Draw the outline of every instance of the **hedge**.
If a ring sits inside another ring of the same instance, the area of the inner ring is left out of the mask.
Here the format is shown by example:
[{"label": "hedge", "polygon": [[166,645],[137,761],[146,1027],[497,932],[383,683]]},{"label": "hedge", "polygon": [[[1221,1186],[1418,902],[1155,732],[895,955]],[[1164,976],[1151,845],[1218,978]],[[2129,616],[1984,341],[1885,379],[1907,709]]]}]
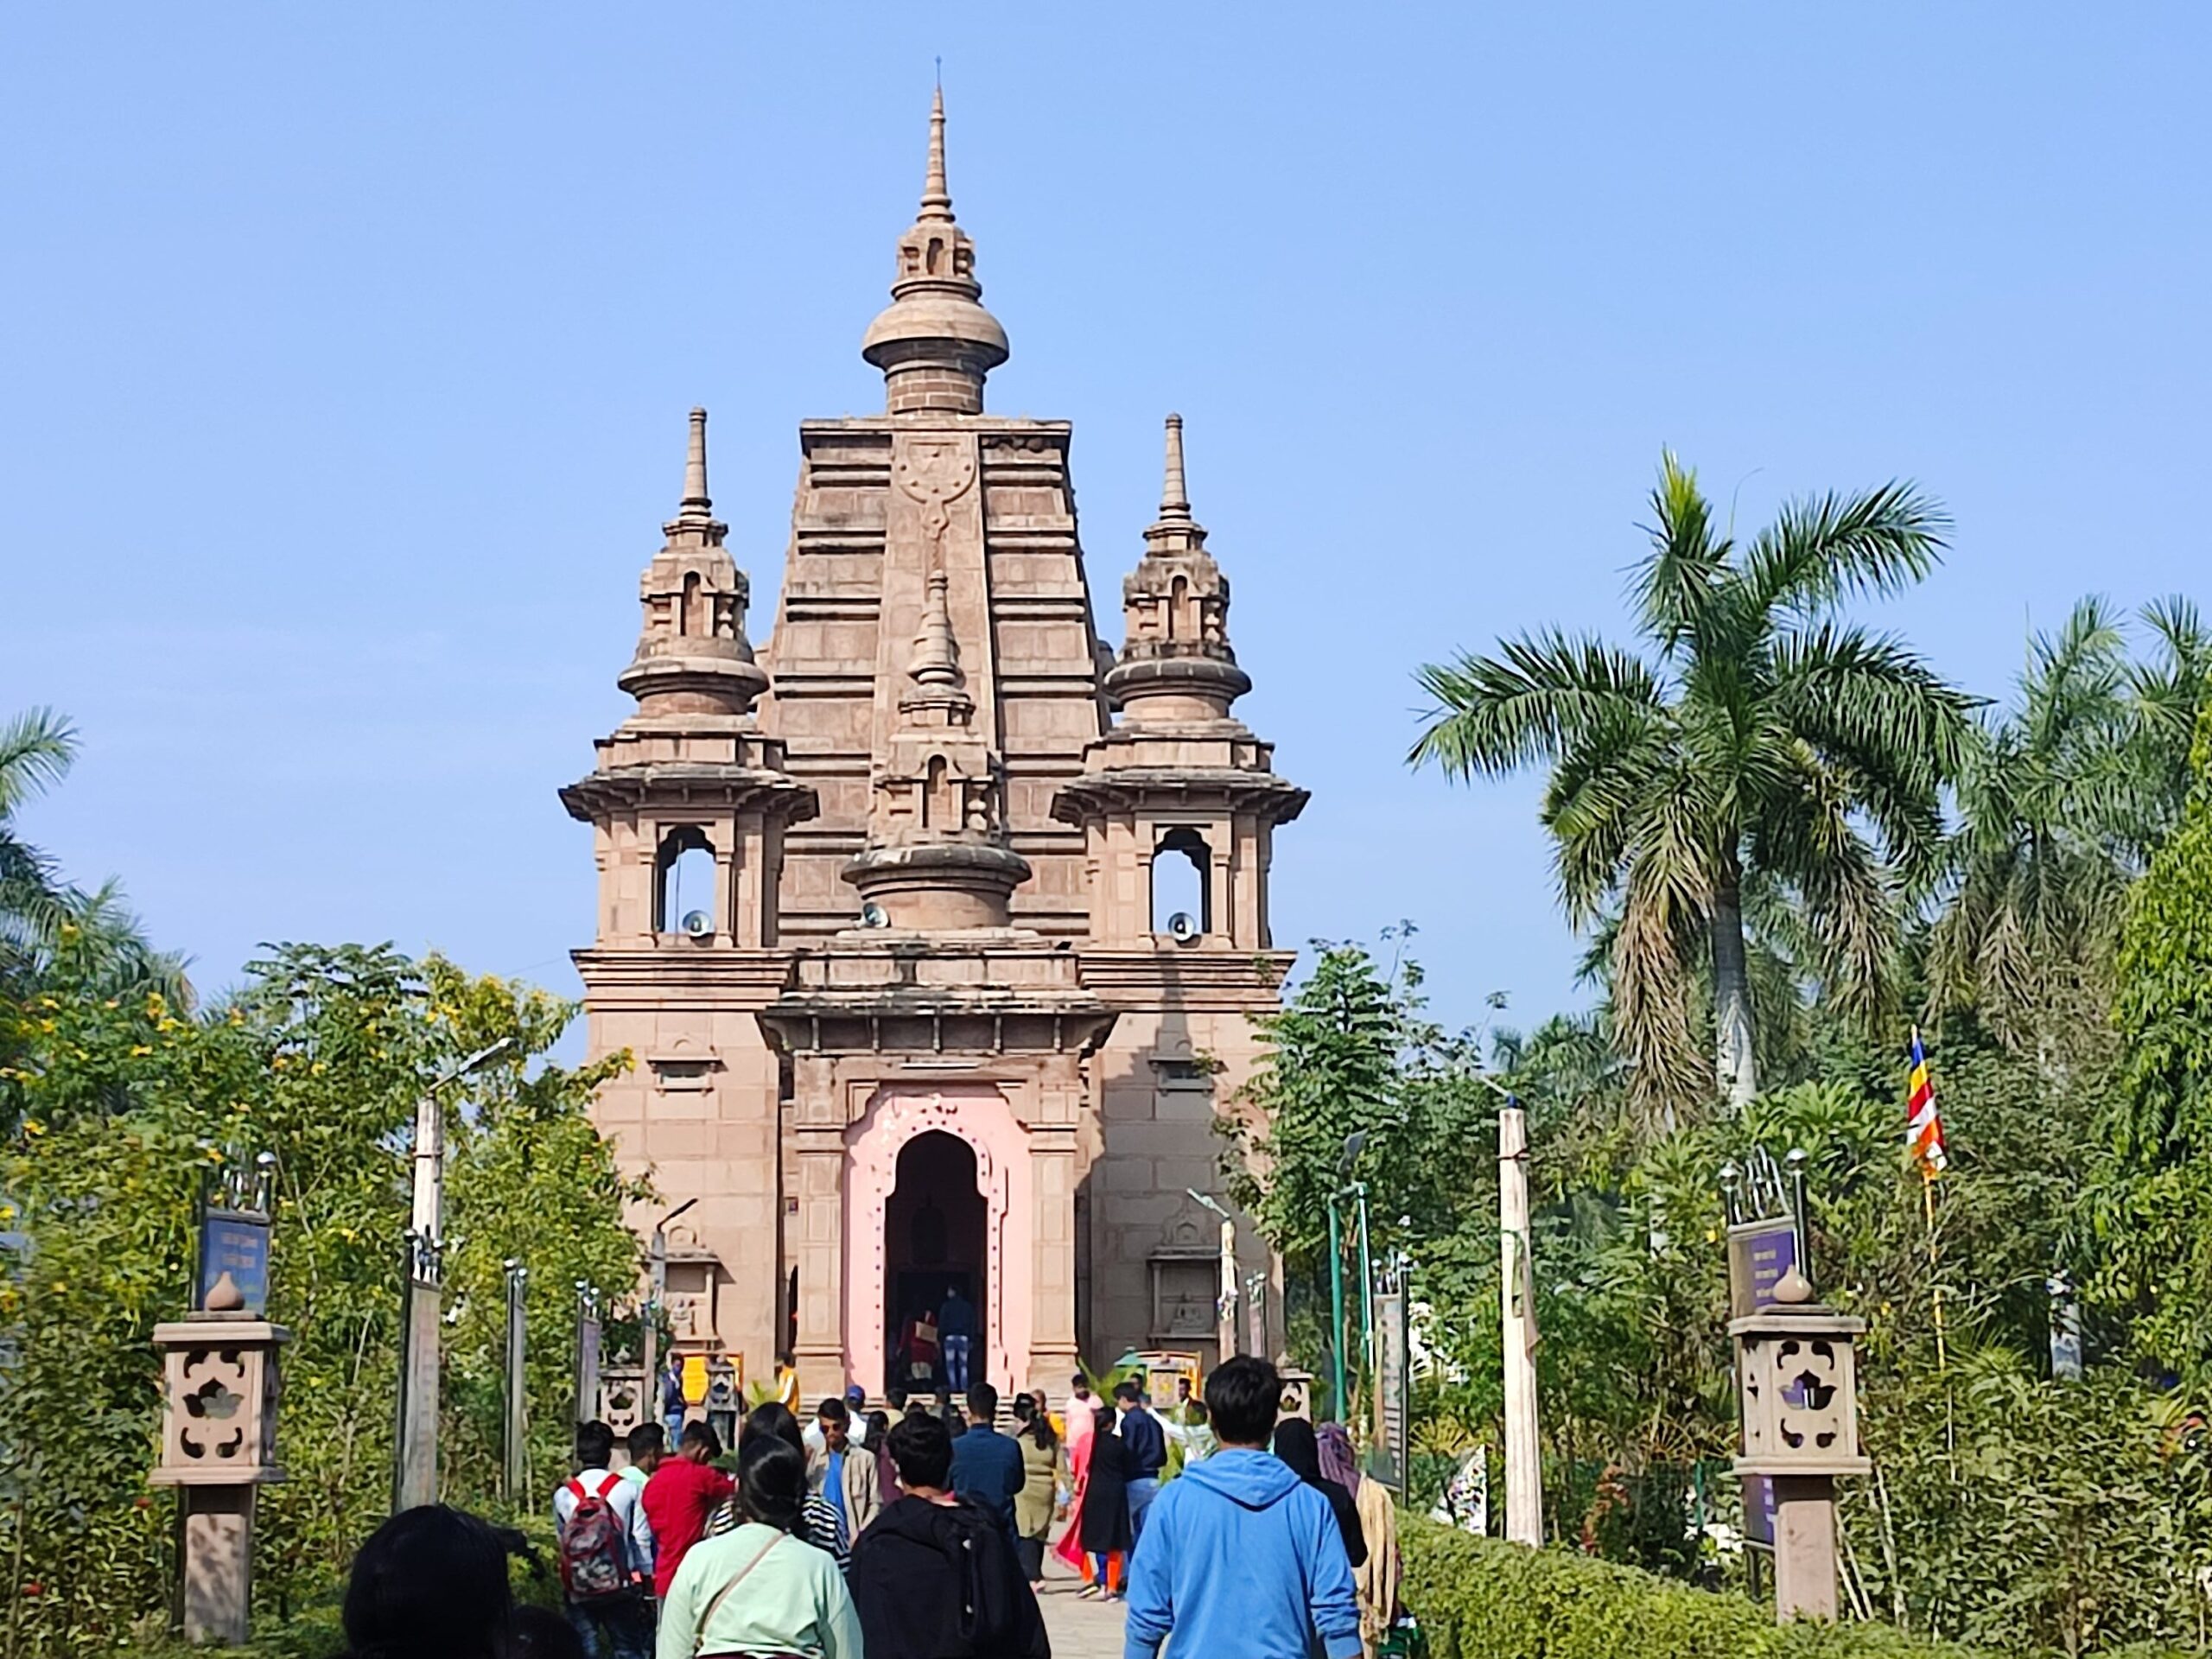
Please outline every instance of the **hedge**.
[{"label": "hedge", "polygon": [[1431,1659],[1968,1659],[1988,1651],[1908,1637],[1885,1624],[1775,1624],[1771,1610],[1738,1594],[1716,1592],[1557,1549],[1533,1549],[1475,1536],[1409,1516],[1402,1533],[1405,1567],[1402,1596],[1427,1635]]}]

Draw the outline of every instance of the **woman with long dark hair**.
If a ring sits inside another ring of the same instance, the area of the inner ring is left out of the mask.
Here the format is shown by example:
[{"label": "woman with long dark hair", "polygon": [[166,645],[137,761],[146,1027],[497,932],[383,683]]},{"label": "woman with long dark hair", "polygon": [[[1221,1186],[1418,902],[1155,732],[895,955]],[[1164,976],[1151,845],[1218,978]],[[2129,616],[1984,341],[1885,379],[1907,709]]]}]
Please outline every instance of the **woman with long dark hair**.
[{"label": "woman with long dark hair", "polygon": [[1057,1506],[1058,1489],[1067,1465],[1059,1440],[1046,1414],[1039,1409],[1031,1395],[1017,1395],[1013,1408],[1024,1468],[1024,1485],[1014,1499],[1015,1548],[1025,1575],[1033,1586],[1041,1581],[1044,1553]]},{"label": "woman with long dark hair", "polygon": [[1080,1489],[1081,1528],[1080,1546],[1088,1569],[1095,1562],[1096,1576],[1080,1594],[1086,1598],[1121,1600],[1126,1589],[1125,1558],[1134,1541],[1126,1488],[1128,1463],[1112,1408],[1101,1406],[1094,1412],[1094,1431],[1086,1444],[1087,1468]]},{"label": "woman with long dark hair", "polygon": [[842,1574],[831,1556],[804,1541],[802,1531],[807,1487],[805,1456],[777,1433],[756,1433],[741,1444],[736,1503],[741,1520],[735,1529],[703,1541],[686,1554],[662,1607],[657,1659],[694,1659],[695,1656],[773,1654],[804,1659],[861,1659],[862,1634]]},{"label": "woman with long dark hair", "polygon": [[1277,1422],[1273,1440],[1273,1452],[1307,1484],[1319,1491],[1331,1502],[1351,1567],[1356,1572],[1367,1560],[1367,1547],[1354,1499],[1341,1484],[1326,1478],[1322,1471],[1317,1436],[1313,1424],[1300,1418],[1286,1418]]},{"label": "woman with long dark hair", "polygon": [[383,1522],[360,1548],[352,1566],[340,1615],[351,1659],[504,1659],[512,1637],[514,1613],[505,1544],[492,1527],[472,1515],[442,1505],[426,1505],[407,1510]]}]

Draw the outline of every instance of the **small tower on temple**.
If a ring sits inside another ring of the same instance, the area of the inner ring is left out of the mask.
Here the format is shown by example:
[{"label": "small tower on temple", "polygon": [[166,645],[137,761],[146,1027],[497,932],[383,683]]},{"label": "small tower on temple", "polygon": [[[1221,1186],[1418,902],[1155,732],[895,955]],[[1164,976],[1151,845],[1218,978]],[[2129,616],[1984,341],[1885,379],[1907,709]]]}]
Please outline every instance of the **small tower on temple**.
[{"label": "small tower on temple", "polygon": [[886,758],[874,778],[868,847],[843,871],[884,925],[916,930],[1001,928],[1008,925],[1011,893],[1031,873],[1030,865],[1007,843],[1003,766],[973,724],[975,704],[966,688],[950,614],[948,577],[940,562],[928,572],[923,612]]},{"label": "small tower on temple", "polygon": [[975,252],[971,240],[955,221],[946,175],[944,105],[941,88],[933,100],[924,191],[916,223],[899,238],[892,304],[876,317],[864,336],[862,356],[885,372],[889,414],[980,414],[985,377],[1009,357],[1008,340],[1001,324],[980,302],[982,286],[974,273]]},{"label": "small tower on temple", "polygon": [[1146,551],[1123,584],[1125,640],[1102,685],[1121,715],[1112,730],[1086,749],[1084,775],[1062,786],[1052,806],[1057,819],[1083,827],[1097,875],[1091,885],[1093,946],[1235,951],[1243,961],[1271,948],[1267,890],[1274,828],[1297,817],[1308,794],[1272,772],[1272,749],[1230,713],[1232,703],[1252,685],[1228,643],[1229,582],[1205,544],[1206,532],[1193,518],[1186,486],[1182,420],[1166,416],[1165,476],[1160,515],[1145,533]]},{"label": "small tower on temple", "polygon": [[[726,526],[714,518],[707,483],[704,409],[690,412],[683,499],[639,585],[644,620],[635,655],[616,680],[639,708],[613,734],[597,741],[594,772],[561,792],[570,816],[595,825],[601,880],[598,945],[579,961],[613,950],[685,950],[774,944],[783,829],[816,814],[816,795],[784,772],[782,745],[760,734],[752,711],[769,683],[745,633],[749,585],[725,546]],[[593,967],[582,963],[588,988]]]},{"label": "small tower on temple", "polygon": [[1149,725],[1227,720],[1231,703],[1250,689],[1250,678],[1237,665],[1226,633],[1230,587],[1205,547],[1206,531],[1192,517],[1185,480],[1182,419],[1173,413],[1166,417],[1165,476],[1159,517],[1145,533],[1146,553],[1123,582],[1125,642],[1103,681],[1104,690],[1127,722]]}]

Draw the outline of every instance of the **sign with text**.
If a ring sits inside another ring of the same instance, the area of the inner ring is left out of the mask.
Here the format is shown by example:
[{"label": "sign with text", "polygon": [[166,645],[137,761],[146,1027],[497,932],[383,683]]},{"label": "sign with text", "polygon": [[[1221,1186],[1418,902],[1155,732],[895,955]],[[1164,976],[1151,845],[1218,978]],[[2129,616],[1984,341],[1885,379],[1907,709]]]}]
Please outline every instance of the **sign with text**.
[{"label": "sign with text", "polygon": [[1741,1224],[1729,1229],[1728,1238],[1732,1318],[1743,1318],[1774,1305],[1774,1287],[1796,1262],[1796,1230],[1793,1221],[1787,1216]]},{"label": "sign with text", "polygon": [[[1775,1305],[1774,1287],[1796,1261],[1796,1224],[1787,1215],[1741,1224],[1729,1229],[1728,1242],[1732,1317],[1744,1317]],[[1776,1513],[1771,1480],[1765,1476],[1746,1475],[1742,1481],[1745,1535],[1748,1543],[1770,1548],[1774,1543]]]},{"label": "sign with text", "polygon": [[264,1215],[210,1209],[201,1218],[196,1306],[202,1311],[259,1317],[266,1312],[270,1222]]}]

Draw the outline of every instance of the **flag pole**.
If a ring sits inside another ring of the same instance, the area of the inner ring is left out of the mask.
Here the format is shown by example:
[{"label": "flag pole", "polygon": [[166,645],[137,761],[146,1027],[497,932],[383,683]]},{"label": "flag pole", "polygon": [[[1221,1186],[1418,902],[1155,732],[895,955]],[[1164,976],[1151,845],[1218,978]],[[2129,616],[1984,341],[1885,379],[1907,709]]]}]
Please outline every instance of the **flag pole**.
[{"label": "flag pole", "polygon": [[1936,1179],[1934,1170],[1923,1162],[1922,1168],[1924,1212],[1930,1281],[1931,1302],[1940,1375],[1948,1374],[1947,1333],[1942,1286],[1940,1282],[1936,1210],[1934,1195]]}]

